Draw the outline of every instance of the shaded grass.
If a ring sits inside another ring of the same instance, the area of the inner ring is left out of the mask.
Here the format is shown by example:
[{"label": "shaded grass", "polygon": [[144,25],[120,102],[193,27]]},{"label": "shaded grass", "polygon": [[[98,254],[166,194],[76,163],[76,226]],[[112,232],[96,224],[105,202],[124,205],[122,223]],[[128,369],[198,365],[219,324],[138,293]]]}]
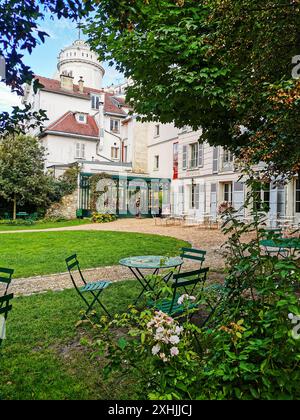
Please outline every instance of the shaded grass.
[{"label": "shaded grass", "polygon": [[27,230],[44,229],[59,228],[76,226],[81,225],[93,223],[88,219],[75,219],[73,220],[64,221],[58,222],[46,222],[42,223],[38,222],[32,225],[6,225],[0,224],[0,232],[3,231],[8,231]]},{"label": "shaded grass", "polygon": [[[58,399],[62,400],[87,399],[132,399],[136,396],[135,383],[123,382],[116,376],[107,382],[103,381],[101,374],[101,362],[91,359],[91,349],[80,346],[80,338],[93,335],[92,327],[87,323],[76,328],[80,310],[84,308],[81,301],[74,290],[67,290],[62,292],[49,292],[45,294],[18,298],[13,300],[13,310],[9,317],[7,325],[7,338],[0,349],[0,399]],[[112,313],[125,311],[128,305],[132,303],[140,290],[140,286],[134,281],[128,281],[114,284],[104,291],[102,300]]]},{"label": "shaded grass", "polygon": [[0,266],[14,268],[14,274],[15,278],[57,273],[66,271],[65,258],[72,254],[77,253],[82,268],[92,268],[119,264],[120,259],[131,256],[144,255],[178,255],[180,248],[189,244],[171,237],[134,233],[102,231],[62,231],[60,232],[43,232],[6,234],[1,236],[0,247]]}]

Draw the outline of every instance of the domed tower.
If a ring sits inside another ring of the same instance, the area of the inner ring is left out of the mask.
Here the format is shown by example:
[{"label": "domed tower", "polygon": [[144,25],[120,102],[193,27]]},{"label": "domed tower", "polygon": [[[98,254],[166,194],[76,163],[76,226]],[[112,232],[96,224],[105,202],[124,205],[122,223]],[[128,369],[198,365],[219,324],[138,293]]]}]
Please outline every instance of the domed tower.
[{"label": "domed tower", "polygon": [[97,54],[91,50],[89,46],[82,40],[76,40],[72,45],[62,49],[58,57],[58,62],[57,66],[58,72],[56,76],[57,80],[61,74],[65,74],[74,77],[74,82],[76,85],[82,76],[84,85],[91,88],[100,89],[102,88],[102,79],[105,72],[101,64],[98,60]]}]

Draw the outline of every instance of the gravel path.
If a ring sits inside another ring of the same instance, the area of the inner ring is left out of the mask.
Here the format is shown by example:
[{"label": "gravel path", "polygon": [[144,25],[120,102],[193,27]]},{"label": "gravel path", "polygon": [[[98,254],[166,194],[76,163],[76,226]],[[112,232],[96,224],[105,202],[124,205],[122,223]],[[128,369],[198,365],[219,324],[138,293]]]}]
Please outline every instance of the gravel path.
[{"label": "gravel path", "polygon": [[[208,266],[213,270],[222,270],[224,267],[224,262],[219,252],[221,246],[224,242],[224,236],[219,230],[213,229],[210,230],[192,227],[164,225],[160,220],[157,224],[151,219],[121,219],[114,222],[103,224],[90,224],[61,228],[48,229],[45,231],[68,231],[91,230],[132,232],[154,234],[174,237],[183,240],[190,242],[193,246],[207,251],[206,266]],[[10,292],[20,295],[27,295],[44,292],[51,290],[57,291],[73,287],[67,272],[58,274],[41,276],[22,279],[14,279],[10,287]],[[119,265],[89,269],[83,271],[86,278],[90,281],[105,279],[112,281],[124,280],[132,277],[128,269]],[[0,233],[1,234],[39,232],[43,232],[46,230],[24,230],[22,231],[5,231]],[[192,268],[194,264],[188,264],[186,268]],[[219,277],[219,275],[215,274],[213,275]]]}]

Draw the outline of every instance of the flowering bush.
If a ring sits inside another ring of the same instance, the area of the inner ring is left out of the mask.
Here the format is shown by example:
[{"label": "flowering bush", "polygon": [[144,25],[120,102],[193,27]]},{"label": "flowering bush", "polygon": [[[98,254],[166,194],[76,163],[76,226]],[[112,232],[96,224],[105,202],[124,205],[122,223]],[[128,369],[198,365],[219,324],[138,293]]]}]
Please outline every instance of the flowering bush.
[{"label": "flowering bush", "polygon": [[156,311],[154,317],[147,323],[147,327],[148,331],[152,334],[155,344],[152,348],[152,354],[159,356],[159,358],[165,362],[169,361],[171,357],[178,356],[179,350],[177,346],[180,341],[180,336],[183,331],[183,327],[179,326],[177,322],[171,317],[161,311]]},{"label": "flowering bush", "polygon": [[[116,315],[112,321],[103,318],[97,338],[94,342],[95,354],[105,356],[107,362],[103,370],[104,378],[116,371],[123,376],[133,377],[139,391],[139,397],[143,399],[147,398],[154,399],[188,399],[195,398],[198,391],[196,385],[197,377],[194,373],[199,370],[200,358],[195,350],[194,333],[198,328],[187,322],[179,326],[179,322],[161,311],[147,310],[140,312],[131,306],[126,314]],[[121,338],[115,339],[121,330],[124,334]]]}]

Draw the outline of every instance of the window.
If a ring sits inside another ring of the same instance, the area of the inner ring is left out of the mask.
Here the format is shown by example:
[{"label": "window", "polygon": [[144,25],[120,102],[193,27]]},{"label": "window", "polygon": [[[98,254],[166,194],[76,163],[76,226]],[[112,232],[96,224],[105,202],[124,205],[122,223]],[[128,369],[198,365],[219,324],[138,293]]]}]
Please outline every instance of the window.
[{"label": "window", "polygon": [[229,150],[225,149],[224,152],[223,159],[224,163],[232,163],[233,161],[233,156],[231,152]]},{"label": "window", "polygon": [[160,134],[160,125],[158,124],[156,125],[155,126],[155,135],[154,133],[155,137],[158,137]]},{"label": "window", "polygon": [[177,143],[173,143],[173,179],[178,179],[178,143],[176,142]]},{"label": "window", "polygon": [[110,122],[110,131],[115,133],[119,133],[120,131],[120,121],[115,119],[111,119]]},{"label": "window", "polygon": [[76,145],[75,158],[78,159],[85,159],[85,144],[83,143],[77,143]]},{"label": "window", "polygon": [[218,159],[219,151],[218,147],[214,147],[213,150],[213,173],[218,173]]},{"label": "window", "polygon": [[295,208],[296,213],[300,213],[300,179],[298,178],[296,182],[296,198],[295,196],[296,210]]},{"label": "window", "polygon": [[198,165],[198,158],[199,144],[197,143],[195,143],[190,146],[191,158],[190,164],[190,168],[196,168]]},{"label": "window", "polygon": [[195,207],[195,195],[196,185],[193,183],[191,187],[191,209],[194,209]]},{"label": "window", "polygon": [[155,155],[154,158],[154,169],[157,170],[159,169],[159,155]]},{"label": "window", "polygon": [[77,114],[77,121],[80,123],[86,123],[86,115],[84,114]]},{"label": "window", "polygon": [[254,198],[253,207],[254,211],[262,211],[269,212],[270,208],[270,184],[268,183],[263,184],[261,183],[257,183],[256,187],[255,185]]},{"label": "window", "polygon": [[115,147],[111,147],[111,159],[116,160],[119,158],[119,148],[114,146]]},{"label": "window", "polygon": [[229,202],[227,203],[232,203],[232,183],[225,183],[224,186],[224,201]]},{"label": "window", "polygon": [[92,95],[91,99],[92,103],[92,109],[94,109],[98,110],[100,106],[100,97],[96,95]]},{"label": "window", "polygon": [[182,163],[182,168],[185,169],[187,168],[187,146],[183,146],[183,155],[182,160],[183,158]]}]

